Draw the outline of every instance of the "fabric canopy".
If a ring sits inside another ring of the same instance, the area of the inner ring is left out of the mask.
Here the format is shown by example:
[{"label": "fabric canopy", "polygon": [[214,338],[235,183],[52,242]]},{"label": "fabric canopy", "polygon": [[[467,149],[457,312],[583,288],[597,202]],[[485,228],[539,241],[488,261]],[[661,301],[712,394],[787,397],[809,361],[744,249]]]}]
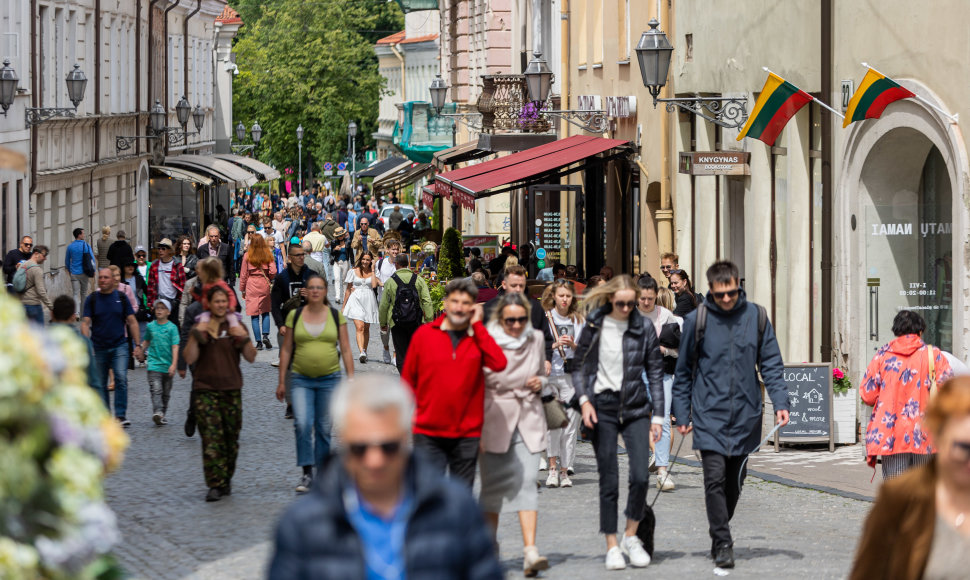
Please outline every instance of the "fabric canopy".
[{"label": "fabric canopy", "polygon": [[423,164],[416,164],[412,167],[405,167],[385,174],[374,180],[373,187],[374,191],[381,190],[388,191],[396,189],[412,183],[423,177],[434,170],[430,164],[425,163]]},{"label": "fabric canopy", "polygon": [[170,178],[187,182],[198,183],[210,187],[213,183],[212,179],[194,172],[175,167],[159,166],[149,166],[150,170],[160,173]]},{"label": "fabric canopy", "polygon": [[252,173],[228,161],[205,155],[179,155],[165,158],[164,165],[182,167],[209,175],[236,188],[243,188],[257,183],[259,179]]},{"label": "fabric canopy", "polygon": [[485,162],[436,175],[435,180],[435,190],[437,195],[451,198],[452,194],[461,205],[473,209],[474,200],[488,195],[488,191],[502,186],[524,181],[543,175],[612,149],[626,145],[629,141],[608,139],[581,135],[577,135]]},{"label": "fabric canopy", "polygon": [[450,165],[483,157],[493,154],[493,151],[478,149],[478,139],[439,151],[434,154],[434,165],[441,170],[446,165]]},{"label": "fabric canopy", "polygon": [[386,159],[376,162],[365,169],[361,170],[356,173],[357,178],[371,178],[376,177],[386,172],[404,165],[410,165],[411,161],[402,157],[392,156]]},{"label": "fabric canopy", "polygon": [[269,181],[277,179],[281,176],[280,172],[274,168],[256,159],[232,154],[214,154],[213,157],[227,161],[253,172],[260,176],[262,181]]}]

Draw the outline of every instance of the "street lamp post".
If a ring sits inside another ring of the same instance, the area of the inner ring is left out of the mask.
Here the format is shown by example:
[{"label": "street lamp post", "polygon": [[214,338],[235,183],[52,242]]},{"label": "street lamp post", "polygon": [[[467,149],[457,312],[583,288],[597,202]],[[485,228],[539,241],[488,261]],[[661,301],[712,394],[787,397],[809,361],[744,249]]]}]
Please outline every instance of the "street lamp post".
[{"label": "street lamp post", "polygon": [[[84,97],[87,79],[79,64],[75,64],[72,70],[66,75],[65,80],[68,92],[68,97],[74,107],[45,107],[37,108],[25,107],[26,129],[55,117],[76,117],[78,107]],[[0,70],[0,108],[5,117],[9,108],[13,103],[17,91],[19,78],[14,68],[11,67],[9,59],[4,59],[3,66]]]},{"label": "street lamp post", "polygon": [[299,171],[298,182],[298,195],[302,195],[302,140],[304,133],[301,123],[296,130],[296,134],[298,139],[298,155],[299,159],[298,164]]},{"label": "street lamp post", "polygon": [[348,135],[351,141],[351,165],[352,187],[353,191],[356,191],[356,181],[355,168],[356,164],[355,159],[355,143],[358,126],[353,120],[351,120],[348,125]]}]

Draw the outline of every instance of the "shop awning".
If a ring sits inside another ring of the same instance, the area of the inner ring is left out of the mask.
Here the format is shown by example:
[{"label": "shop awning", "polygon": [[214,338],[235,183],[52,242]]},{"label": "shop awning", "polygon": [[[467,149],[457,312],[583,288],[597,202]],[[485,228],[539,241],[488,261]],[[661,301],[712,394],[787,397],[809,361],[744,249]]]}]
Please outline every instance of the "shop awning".
[{"label": "shop awning", "polygon": [[414,182],[433,171],[431,164],[425,163],[419,163],[412,166],[404,166],[387,172],[376,178],[373,183],[373,191],[383,190],[386,191],[394,190]]},{"label": "shop awning", "polygon": [[357,172],[357,178],[373,178],[393,169],[399,168],[404,165],[410,165],[411,161],[402,157],[393,156],[377,162],[366,168]]},{"label": "shop awning", "polygon": [[231,154],[214,154],[212,157],[228,161],[249,171],[253,172],[264,181],[269,181],[277,179],[281,176],[280,172],[274,168],[258,160],[248,157]]},{"label": "shop awning", "polygon": [[190,170],[208,175],[235,188],[243,188],[259,182],[258,178],[251,172],[228,161],[205,155],[180,155],[165,158],[164,165],[182,167]]},{"label": "shop awning", "polygon": [[150,170],[160,173],[170,178],[182,181],[197,183],[206,186],[210,186],[214,183],[209,177],[187,170],[175,167],[159,166],[149,166]]},{"label": "shop awning", "polygon": [[474,200],[500,192],[497,188],[514,184],[523,186],[535,179],[609,150],[627,145],[628,141],[577,135],[485,162],[436,175],[435,180],[435,190],[437,195],[450,198],[453,194],[463,207],[474,209]]},{"label": "shop awning", "polygon": [[476,159],[487,156],[494,152],[484,149],[479,149],[478,144],[478,139],[439,151],[434,154],[433,164],[441,170],[445,166]]},{"label": "shop awning", "polygon": [[435,192],[434,188],[431,186],[423,186],[422,189],[422,201],[426,207],[433,207]]}]

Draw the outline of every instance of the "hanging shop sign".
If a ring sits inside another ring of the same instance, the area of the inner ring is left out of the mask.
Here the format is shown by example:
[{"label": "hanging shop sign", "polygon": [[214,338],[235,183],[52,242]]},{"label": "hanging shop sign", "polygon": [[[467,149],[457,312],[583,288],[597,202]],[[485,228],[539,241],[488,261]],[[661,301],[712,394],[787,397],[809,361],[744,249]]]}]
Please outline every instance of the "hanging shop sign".
[{"label": "hanging shop sign", "polygon": [[625,118],[636,117],[636,96],[605,96],[606,106],[606,116],[612,118]]},{"label": "hanging shop sign", "polygon": [[722,175],[750,175],[750,153],[744,152],[713,151],[715,152],[680,152],[679,157],[679,173],[697,176]]}]

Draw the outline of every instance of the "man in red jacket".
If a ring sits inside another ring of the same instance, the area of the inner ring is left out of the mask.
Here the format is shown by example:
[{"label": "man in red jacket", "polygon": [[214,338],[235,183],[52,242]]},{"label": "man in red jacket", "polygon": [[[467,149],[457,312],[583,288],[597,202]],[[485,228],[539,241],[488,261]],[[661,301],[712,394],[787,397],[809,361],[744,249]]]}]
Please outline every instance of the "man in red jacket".
[{"label": "man in red jacket", "polygon": [[445,288],[444,313],[434,321],[419,327],[412,339],[402,372],[402,379],[414,389],[416,404],[413,437],[415,447],[421,448],[443,474],[447,470],[452,477],[473,485],[484,412],[484,381],[483,366],[498,372],[506,367],[507,361],[501,349],[488,333],[482,321],[483,307],[476,303],[477,287],[469,278],[451,280]]}]

